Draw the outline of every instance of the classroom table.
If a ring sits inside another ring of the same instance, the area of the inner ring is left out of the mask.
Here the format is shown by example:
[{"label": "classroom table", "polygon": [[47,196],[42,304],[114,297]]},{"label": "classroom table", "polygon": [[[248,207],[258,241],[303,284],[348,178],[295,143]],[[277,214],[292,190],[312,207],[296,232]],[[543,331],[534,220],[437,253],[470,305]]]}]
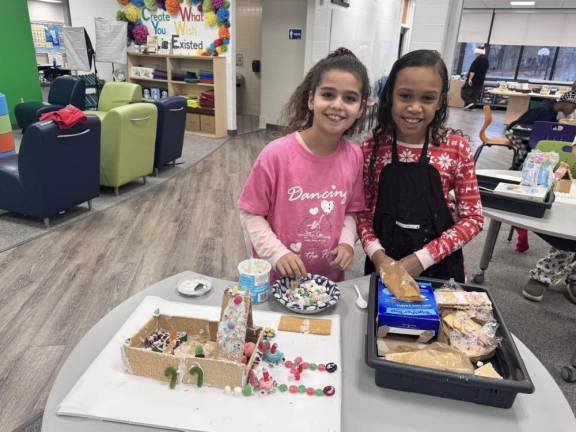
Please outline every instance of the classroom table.
[{"label": "classroom table", "polygon": [[[518,338],[514,339],[536,389],[534,394],[518,394],[512,409],[495,408],[476,404],[376,387],[374,380],[374,371],[365,364],[364,341],[367,325],[367,312],[356,307],[353,284],[357,284],[364,296],[368,298],[369,276],[339,283],[342,293],[340,301],[333,312],[341,316],[342,372],[342,403],[341,430],[348,432],[384,430],[388,432],[478,432],[495,431],[518,432],[540,432],[544,430],[558,432],[573,432],[576,428],[576,419],[571,408],[557,384],[537,358]],[[42,432],[148,432],[159,429],[126,424],[56,415],[58,405],[96,357],[145,296],[154,295],[168,300],[219,306],[223,290],[235,282],[212,278],[190,272],[184,272],[160,281],[126,300],[101,319],[84,337],[73,350],[58,373],[50,393],[44,413]],[[204,297],[188,298],[180,296],[176,289],[177,283],[184,278],[200,278],[208,279],[213,285],[213,290]],[[254,306],[255,310],[287,311],[271,299],[265,303]],[[242,430],[240,420],[238,430]]]}]

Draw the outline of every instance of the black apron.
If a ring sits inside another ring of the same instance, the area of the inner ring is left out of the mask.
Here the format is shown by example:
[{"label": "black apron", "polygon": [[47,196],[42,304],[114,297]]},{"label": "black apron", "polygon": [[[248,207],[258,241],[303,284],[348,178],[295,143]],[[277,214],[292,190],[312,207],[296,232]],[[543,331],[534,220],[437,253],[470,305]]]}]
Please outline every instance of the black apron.
[{"label": "black apron", "polygon": [[[440,174],[430,163],[427,153],[429,141],[428,130],[418,163],[404,163],[399,161],[396,137],[394,132],[392,146],[392,162],[382,169],[379,178],[378,193],[373,225],[374,231],[385,250],[386,254],[394,259],[399,260],[419,250],[430,241],[439,237],[447,229],[455,224],[444,198]],[[459,282],[464,282],[463,250],[459,249],[436,264],[425,270],[421,275],[446,280],[453,278]],[[365,267],[365,275],[370,274],[376,270],[370,258],[366,258]]]}]

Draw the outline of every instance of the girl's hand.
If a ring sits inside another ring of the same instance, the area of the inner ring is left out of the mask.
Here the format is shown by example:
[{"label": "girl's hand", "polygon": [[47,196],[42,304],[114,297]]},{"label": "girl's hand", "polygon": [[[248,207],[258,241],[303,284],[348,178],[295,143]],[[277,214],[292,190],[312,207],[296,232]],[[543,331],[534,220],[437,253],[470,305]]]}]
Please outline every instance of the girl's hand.
[{"label": "girl's hand", "polygon": [[282,256],[276,263],[276,271],[280,273],[283,276],[288,276],[292,278],[297,278],[305,276],[307,272],[303,262],[302,261],[299,256],[294,253],[289,253]]},{"label": "girl's hand", "polygon": [[417,256],[413,253],[403,258],[400,262],[405,269],[412,277],[416,277],[421,274],[424,269],[423,268]]},{"label": "girl's hand", "polygon": [[354,253],[354,249],[348,244],[344,243],[340,243],[337,247],[330,252],[331,255],[335,256],[334,260],[330,263],[331,267],[336,268],[343,270],[349,268],[353,261]]},{"label": "girl's hand", "polygon": [[377,272],[380,273],[389,265],[394,261],[393,259],[385,254],[383,250],[378,250],[373,254],[371,259],[372,259],[374,265]]}]

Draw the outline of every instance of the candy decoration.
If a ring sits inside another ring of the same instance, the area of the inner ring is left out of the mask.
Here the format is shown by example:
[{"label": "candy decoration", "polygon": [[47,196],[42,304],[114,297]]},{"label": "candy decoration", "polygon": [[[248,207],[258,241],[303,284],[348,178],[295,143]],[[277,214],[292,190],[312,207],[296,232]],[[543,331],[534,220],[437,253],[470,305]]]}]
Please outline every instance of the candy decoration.
[{"label": "candy decoration", "polygon": [[334,373],[337,369],[337,365],[335,363],[329,362],[331,363],[326,364],[326,371],[330,373]]},{"label": "candy decoration", "polygon": [[318,396],[322,396],[324,394],[322,389],[319,388],[315,390],[315,395]]},{"label": "candy decoration", "polygon": [[278,386],[278,390],[281,392],[285,392],[289,389],[288,388],[286,384],[282,384]]},{"label": "candy decoration", "polygon": [[205,356],[203,349],[203,346],[200,344],[196,344],[195,347],[195,357],[202,358],[206,357]]},{"label": "candy decoration", "polygon": [[302,384],[298,386],[298,389],[299,393],[305,393],[306,391],[306,386]]},{"label": "candy decoration", "polygon": [[326,371],[326,366],[323,364],[319,364],[318,366],[318,370],[321,371]]},{"label": "candy decoration", "polygon": [[203,383],[203,371],[201,367],[199,366],[194,366],[190,369],[189,373],[192,375],[197,375],[197,382],[196,380],[197,387],[202,387]]},{"label": "candy decoration", "polygon": [[310,363],[309,366],[310,370],[314,371],[318,368],[317,367],[316,363]]},{"label": "candy decoration", "polygon": [[228,385],[227,384],[224,388],[225,395],[226,394],[231,395],[233,392],[232,388]]},{"label": "candy decoration", "polygon": [[294,394],[298,392],[299,390],[297,386],[295,385],[290,385],[289,390],[290,393]]},{"label": "candy decoration", "polygon": [[334,387],[329,385],[329,386],[324,387],[323,392],[326,396],[331,396],[335,394],[335,389]]},{"label": "candy decoration", "polygon": [[307,395],[311,396],[315,395],[315,389],[311,387],[308,387],[306,390]]},{"label": "candy decoration", "polygon": [[236,305],[240,305],[243,301],[243,297],[240,295],[236,295],[233,300]]},{"label": "candy decoration", "polygon": [[237,396],[241,396],[242,394],[242,387],[238,387],[240,386],[234,388],[234,395]]},{"label": "candy decoration", "polygon": [[[268,339],[270,339],[274,338],[276,333],[274,328],[268,327],[267,326],[264,330],[264,337]],[[221,42],[224,43],[224,42],[225,41]]]},{"label": "candy decoration", "polygon": [[244,347],[244,355],[248,357],[251,357],[252,353],[253,353],[256,346],[254,342],[247,342]]},{"label": "candy decoration", "polygon": [[247,384],[242,387],[242,393],[244,396],[248,396],[252,395],[252,387],[248,384]]},{"label": "candy decoration", "polygon": [[290,360],[287,361],[284,363],[285,367],[290,369],[294,366],[293,365],[292,361],[288,361]]},{"label": "candy decoration", "polygon": [[174,389],[176,385],[178,374],[176,368],[172,367],[167,367],[164,373],[164,375],[170,379],[169,385],[170,389]]}]

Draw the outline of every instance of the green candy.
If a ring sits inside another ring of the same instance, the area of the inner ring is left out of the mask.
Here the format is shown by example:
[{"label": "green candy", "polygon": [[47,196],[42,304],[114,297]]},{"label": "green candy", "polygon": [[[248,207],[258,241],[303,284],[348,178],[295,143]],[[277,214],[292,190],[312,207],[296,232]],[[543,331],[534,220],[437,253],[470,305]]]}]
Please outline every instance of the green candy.
[{"label": "green candy", "polygon": [[313,371],[317,369],[317,367],[318,367],[316,363],[310,363],[309,365],[309,369]]},{"label": "green candy", "polygon": [[322,396],[323,394],[323,390],[321,389],[316,389],[315,391],[315,395],[318,396]]},{"label": "green candy", "polygon": [[288,386],[286,384],[282,384],[278,386],[278,390],[281,392],[286,392],[288,390]]},{"label": "green candy", "polygon": [[244,396],[248,396],[252,395],[252,387],[248,384],[247,384],[243,386],[242,391],[242,392]]},{"label": "green candy", "polygon": [[298,389],[299,393],[305,393],[306,391],[306,386],[304,385],[299,385]]},{"label": "green candy", "polygon": [[197,375],[197,383],[196,381],[197,387],[202,387],[203,383],[203,371],[201,367],[199,366],[194,366],[190,369],[189,373],[192,375]]},{"label": "green candy", "polygon": [[170,378],[170,384],[169,382],[170,389],[175,389],[178,373],[175,367],[167,367],[165,370],[164,374],[165,376]]}]

